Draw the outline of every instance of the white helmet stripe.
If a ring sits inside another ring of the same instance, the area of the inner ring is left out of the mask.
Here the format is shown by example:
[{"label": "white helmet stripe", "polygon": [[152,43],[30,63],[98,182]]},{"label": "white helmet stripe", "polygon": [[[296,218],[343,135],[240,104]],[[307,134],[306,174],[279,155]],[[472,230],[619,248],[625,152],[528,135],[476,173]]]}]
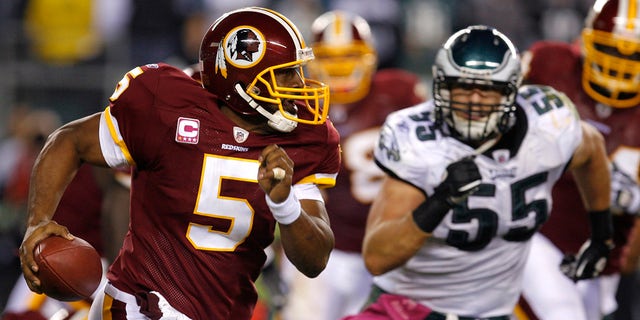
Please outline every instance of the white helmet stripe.
[{"label": "white helmet stripe", "polygon": [[[640,0],[619,0],[618,5],[617,18],[614,18],[614,32],[619,32],[623,34],[628,34],[631,36],[636,36],[640,35],[640,21],[639,16],[640,4]],[[599,9],[600,11],[606,2],[607,1],[599,1],[594,6],[595,9],[599,5]]]}]

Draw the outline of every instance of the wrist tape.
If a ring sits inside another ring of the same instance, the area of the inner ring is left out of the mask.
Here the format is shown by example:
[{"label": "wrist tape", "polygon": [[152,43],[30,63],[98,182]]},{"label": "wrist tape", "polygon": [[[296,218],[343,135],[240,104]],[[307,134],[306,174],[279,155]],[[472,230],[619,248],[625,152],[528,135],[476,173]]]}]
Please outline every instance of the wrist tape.
[{"label": "wrist tape", "polygon": [[301,212],[301,205],[295,194],[293,190],[290,190],[289,196],[284,201],[280,203],[276,203],[272,201],[268,195],[265,195],[265,199],[268,206],[272,214],[277,222],[281,224],[286,225],[290,224],[296,220],[300,216]]},{"label": "wrist tape", "polygon": [[596,211],[588,211],[591,230],[591,239],[595,240],[604,241],[608,240],[613,238],[613,226],[611,214],[609,208],[604,210]]},{"label": "wrist tape", "polygon": [[418,206],[412,213],[413,219],[420,228],[422,230],[427,233],[432,233],[434,229],[438,226],[444,217],[451,208],[451,206],[445,199],[445,197],[438,192],[436,192],[430,197]]}]

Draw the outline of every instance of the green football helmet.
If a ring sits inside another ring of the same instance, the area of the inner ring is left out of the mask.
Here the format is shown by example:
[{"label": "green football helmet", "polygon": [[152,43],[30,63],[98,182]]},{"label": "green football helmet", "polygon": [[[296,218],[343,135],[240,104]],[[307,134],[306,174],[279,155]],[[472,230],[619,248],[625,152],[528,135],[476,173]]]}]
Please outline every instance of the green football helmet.
[{"label": "green football helmet", "polygon": [[[475,145],[491,139],[500,133],[506,132],[513,124],[515,120],[515,102],[518,89],[522,81],[522,75],[519,54],[516,48],[506,36],[497,30],[487,26],[478,25],[468,27],[457,32],[450,37],[438,51],[432,70],[433,74],[433,92],[436,109],[436,123],[440,125],[447,124],[452,135],[463,142]],[[503,96],[499,104],[489,106],[490,112],[483,111],[482,115],[475,113],[470,106],[465,106],[463,111],[471,114],[465,118],[457,116],[453,111],[451,96],[451,90],[454,86],[466,88],[478,88],[482,90],[494,90],[500,92]]]}]

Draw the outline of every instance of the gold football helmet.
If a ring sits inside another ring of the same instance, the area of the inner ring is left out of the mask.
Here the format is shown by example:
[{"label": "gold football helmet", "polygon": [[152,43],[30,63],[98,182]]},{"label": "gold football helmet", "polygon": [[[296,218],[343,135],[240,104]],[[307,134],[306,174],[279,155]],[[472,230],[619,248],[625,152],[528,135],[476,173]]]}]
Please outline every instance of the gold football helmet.
[{"label": "gold football helmet", "polygon": [[329,11],[316,18],[312,25],[313,42],[312,46],[316,59],[308,64],[309,75],[329,85],[332,102],[342,104],[352,103],[361,99],[368,93],[373,75],[377,67],[377,55],[374,48],[373,39],[368,23],[361,17],[344,11]]},{"label": "gold football helmet", "polygon": [[615,108],[625,108],[637,106],[640,102],[640,0],[597,0],[586,20],[586,25],[582,33],[582,38],[584,54],[582,85],[587,94],[597,101]]}]

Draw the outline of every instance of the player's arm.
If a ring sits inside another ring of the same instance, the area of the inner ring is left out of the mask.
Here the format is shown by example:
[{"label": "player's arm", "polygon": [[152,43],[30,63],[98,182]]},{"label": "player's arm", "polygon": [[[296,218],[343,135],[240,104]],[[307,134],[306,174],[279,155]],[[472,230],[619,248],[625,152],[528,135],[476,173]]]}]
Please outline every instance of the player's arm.
[{"label": "player's arm", "polygon": [[603,136],[591,125],[583,121],[581,122],[582,132],[582,141],[574,153],[569,168],[572,172],[579,188],[585,207],[589,211],[600,211],[609,209],[610,203],[610,194],[611,182],[609,164]]},{"label": "player's arm", "polygon": [[279,224],[281,243],[287,258],[304,274],[309,277],[316,277],[325,268],[328,261],[329,255],[334,245],[334,238],[333,233],[330,227],[328,215],[323,202],[314,200],[300,200],[302,212],[298,219],[290,224]]},{"label": "player's arm", "polygon": [[[621,251],[620,261],[619,261],[622,274],[630,274],[636,270],[640,259],[640,187],[636,178],[634,178],[626,172],[618,165],[613,161],[610,168],[612,184],[611,193],[611,209],[613,214],[628,215],[634,216],[633,226]],[[636,173],[640,168],[638,166]],[[637,167],[640,163],[636,163]]]},{"label": "player's arm", "polygon": [[422,191],[407,183],[394,178],[388,177],[384,180],[382,192],[375,199],[370,211],[364,242],[364,253],[365,264],[371,273],[375,275],[384,273],[406,262],[422,245],[424,241],[442,221],[447,213],[455,206],[461,203],[478,188],[481,182],[481,176],[473,157],[466,157],[447,165],[444,180],[434,188],[434,192],[426,200]]},{"label": "player's arm", "polygon": [[597,276],[603,269],[610,251],[613,247],[613,229],[610,210],[610,198],[611,182],[609,164],[603,137],[594,127],[582,121],[582,141],[574,153],[569,168],[573,173],[585,207],[588,211],[591,230],[591,237],[581,248],[572,266],[563,271],[574,280],[588,279]]},{"label": "player's arm", "polygon": [[102,156],[99,140],[99,133],[100,112],[93,115],[71,122],[61,127],[49,136],[43,148],[35,162],[32,170],[27,208],[28,212],[27,227],[20,250],[20,258],[24,275],[31,290],[41,293],[40,283],[36,275],[37,267],[33,255],[33,251],[37,243],[52,235],[60,235],[69,239],[73,238],[65,227],[59,225],[51,220],[66,187],[74,177],[80,165],[84,162],[105,166],[107,165]]},{"label": "player's arm", "polygon": [[[328,261],[329,255],[334,246],[334,236],[329,224],[328,214],[322,201],[306,199],[298,200],[292,188],[292,180],[294,164],[283,149],[275,145],[269,145],[263,151],[259,159],[261,164],[258,175],[258,181],[265,193],[268,206],[279,225],[281,242],[287,258],[304,274],[309,277],[315,277],[323,271]],[[277,177],[274,171],[275,167],[281,169],[285,172],[283,177]]]},{"label": "player's arm", "polygon": [[403,264],[416,253],[430,235],[419,228],[412,216],[412,212],[426,199],[423,192],[410,184],[394,178],[386,176],[383,181],[381,189],[371,206],[368,217],[364,236],[362,253],[366,267],[374,275],[379,275],[387,272]]}]

